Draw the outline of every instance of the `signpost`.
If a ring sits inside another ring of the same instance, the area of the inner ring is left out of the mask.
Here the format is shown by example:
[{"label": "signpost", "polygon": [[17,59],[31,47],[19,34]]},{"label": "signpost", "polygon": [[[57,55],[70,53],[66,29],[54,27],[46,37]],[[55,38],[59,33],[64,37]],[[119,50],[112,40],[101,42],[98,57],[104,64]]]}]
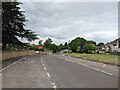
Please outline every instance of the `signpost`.
[{"label": "signpost", "polygon": [[68,54],[70,54],[70,44],[69,46],[70,43],[70,39],[68,42]]},{"label": "signpost", "polygon": [[43,46],[38,46],[38,49],[43,49]]}]

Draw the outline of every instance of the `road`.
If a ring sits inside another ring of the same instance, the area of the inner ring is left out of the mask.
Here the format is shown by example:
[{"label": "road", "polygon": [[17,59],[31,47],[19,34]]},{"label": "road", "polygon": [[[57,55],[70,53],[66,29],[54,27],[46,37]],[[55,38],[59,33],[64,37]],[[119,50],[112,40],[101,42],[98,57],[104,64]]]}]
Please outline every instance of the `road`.
[{"label": "road", "polygon": [[44,56],[38,55],[23,57],[20,59],[16,61],[15,61],[9,65],[5,64],[9,62],[4,62],[3,65],[4,66],[2,70],[1,69],[2,77],[2,84],[3,88],[118,88],[118,67],[116,66],[110,65],[94,62],[84,60],[73,58],[68,57],[60,54],[55,54],[57,55],[46,55]]}]

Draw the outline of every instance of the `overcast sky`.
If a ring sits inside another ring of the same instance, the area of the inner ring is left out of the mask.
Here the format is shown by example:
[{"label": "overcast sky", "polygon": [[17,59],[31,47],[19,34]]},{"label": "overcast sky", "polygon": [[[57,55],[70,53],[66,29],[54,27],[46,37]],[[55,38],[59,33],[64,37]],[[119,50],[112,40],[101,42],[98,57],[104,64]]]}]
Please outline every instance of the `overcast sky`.
[{"label": "overcast sky", "polygon": [[[69,40],[71,40],[77,37],[82,37],[88,40],[93,40],[97,42],[103,42],[105,43],[113,40],[118,38],[118,3],[116,2],[23,2],[22,6],[21,6],[24,11],[26,16],[29,21],[26,24],[26,28],[29,28],[38,34],[39,34],[40,39],[42,39],[44,40],[49,37],[50,38],[57,44],[63,43]],[[37,41],[33,42],[35,43],[39,42]]]}]

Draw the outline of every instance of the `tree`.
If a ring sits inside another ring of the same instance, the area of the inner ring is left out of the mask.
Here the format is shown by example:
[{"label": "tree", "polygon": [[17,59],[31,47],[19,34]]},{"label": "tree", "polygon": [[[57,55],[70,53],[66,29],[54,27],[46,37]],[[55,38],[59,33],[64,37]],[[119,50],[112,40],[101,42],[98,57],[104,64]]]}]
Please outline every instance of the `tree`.
[{"label": "tree", "polygon": [[104,44],[105,43],[102,42],[98,43],[97,47],[98,46],[103,46]]},{"label": "tree", "polygon": [[41,39],[38,43],[38,45],[41,45],[42,47],[42,41]]},{"label": "tree", "polygon": [[66,48],[68,45],[66,41],[64,45]]},{"label": "tree", "polygon": [[80,46],[80,52],[83,52],[82,47],[83,49],[84,44],[86,43],[86,39],[78,37],[74,39],[70,42],[70,45],[72,52],[78,52],[76,51],[79,46]]},{"label": "tree", "polygon": [[58,49],[57,45],[53,44],[50,45],[50,49],[51,49],[53,53],[57,53]]},{"label": "tree", "polygon": [[87,41],[87,43],[96,45],[96,42],[94,41]]},{"label": "tree", "polygon": [[83,51],[86,53],[93,53],[91,52],[96,50],[96,46],[93,44],[88,44],[88,43],[83,46]]},{"label": "tree", "polygon": [[64,49],[64,47],[61,43],[59,46],[58,44],[58,51],[60,51]]},{"label": "tree", "polygon": [[52,39],[49,38],[45,40],[47,41],[44,42],[44,47],[48,49],[50,49],[50,45],[52,44]]},{"label": "tree", "polygon": [[21,41],[19,41],[21,40],[17,38],[25,38],[29,41],[34,41],[32,40],[38,39],[36,34],[30,30],[29,29],[25,29],[24,26],[25,26],[25,22],[27,21],[24,14],[24,11],[21,11],[19,5],[22,3],[18,2],[3,2],[2,5],[2,37],[3,43],[2,41],[3,45],[3,49],[7,48],[6,47],[6,44],[13,44],[22,45],[20,46],[26,45]]},{"label": "tree", "polygon": [[68,43],[66,41],[64,44],[64,49],[67,49],[68,47]]},{"label": "tree", "polygon": [[80,51],[80,46],[78,46],[76,50],[78,54]]}]

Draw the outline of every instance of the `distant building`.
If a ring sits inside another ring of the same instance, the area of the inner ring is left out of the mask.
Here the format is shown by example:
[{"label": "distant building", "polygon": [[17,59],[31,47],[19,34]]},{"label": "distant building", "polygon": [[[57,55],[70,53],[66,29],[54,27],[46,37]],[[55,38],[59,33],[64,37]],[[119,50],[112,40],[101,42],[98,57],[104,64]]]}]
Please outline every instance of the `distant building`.
[{"label": "distant building", "polygon": [[99,46],[98,49],[98,53],[110,53],[110,52],[114,54],[120,54],[120,38],[118,39],[117,39],[106,44],[102,46]]},{"label": "distant building", "polygon": [[102,46],[98,46],[98,48],[97,52],[100,53],[108,53],[109,52],[109,48],[111,47],[104,45]]},{"label": "distant building", "polygon": [[120,38],[115,40],[111,42],[110,42],[109,46],[110,46],[112,54],[113,53],[120,53]]}]

